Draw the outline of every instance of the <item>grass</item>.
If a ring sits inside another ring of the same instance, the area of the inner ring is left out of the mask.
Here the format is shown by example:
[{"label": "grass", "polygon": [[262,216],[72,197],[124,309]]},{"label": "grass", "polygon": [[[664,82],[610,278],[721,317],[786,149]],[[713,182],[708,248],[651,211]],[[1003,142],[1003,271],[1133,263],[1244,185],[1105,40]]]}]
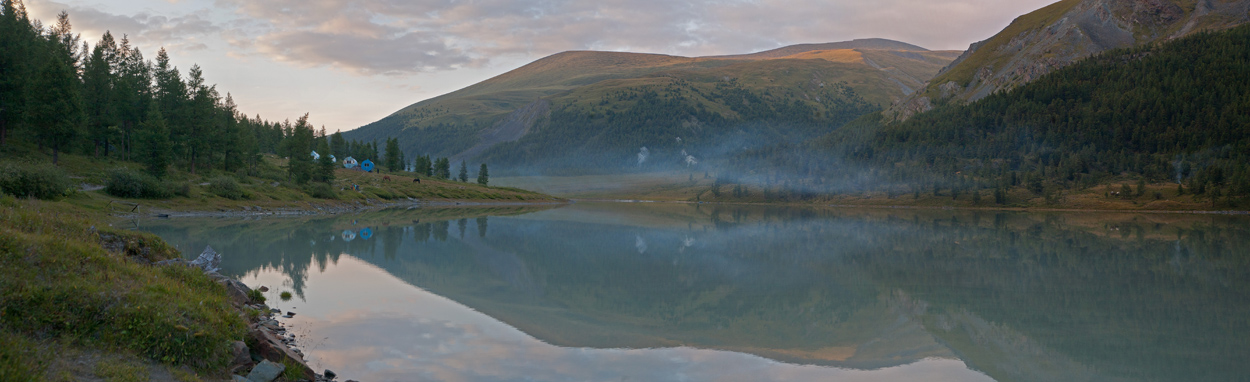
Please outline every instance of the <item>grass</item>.
[{"label": "grass", "polygon": [[[220,370],[230,361],[230,342],[244,338],[245,325],[228,301],[224,288],[197,270],[185,267],[152,267],[148,262],[178,255],[175,251],[155,236],[98,229],[92,212],[81,212],[66,203],[6,199],[0,207],[0,289],[0,330],[7,339],[32,344],[52,340],[78,348],[102,349],[112,352],[131,352],[140,357],[171,365],[189,365],[200,370]],[[7,350],[2,373],[6,375],[42,375],[47,365],[31,361],[29,353]],[[99,370],[115,378],[125,378],[127,368],[105,365]]]},{"label": "grass", "polygon": [[[335,181],[330,184],[313,182],[306,185],[295,184],[286,179],[286,160],[267,154],[257,166],[237,172],[207,171],[193,174],[171,167],[169,175],[158,183],[169,192],[157,198],[147,196],[127,198],[110,195],[106,190],[78,191],[79,186],[108,184],[110,173],[126,172],[140,174],[142,170],[139,164],[112,159],[62,153],[60,165],[54,168],[73,180],[73,190],[58,199],[66,201],[68,205],[51,207],[88,213],[94,216],[132,212],[144,214],[162,211],[237,211],[245,208],[284,209],[307,209],[336,206],[354,206],[382,201],[400,201],[417,200],[430,202],[453,201],[494,202],[550,202],[558,200],[550,196],[520,189],[491,187],[421,176],[421,183],[413,183],[414,173],[366,173],[354,170],[337,169]],[[33,147],[11,144],[0,148],[0,159],[5,163],[50,163],[51,157]],[[356,191],[352,185],[360,185],[360,191]]]},{"label": "grass", "polygon": [[98,362],[95,367],[95,375],[107,382],[141,382],[148,379],[148,375],[146,367],[131,361],[120,359],[111,359]]}]

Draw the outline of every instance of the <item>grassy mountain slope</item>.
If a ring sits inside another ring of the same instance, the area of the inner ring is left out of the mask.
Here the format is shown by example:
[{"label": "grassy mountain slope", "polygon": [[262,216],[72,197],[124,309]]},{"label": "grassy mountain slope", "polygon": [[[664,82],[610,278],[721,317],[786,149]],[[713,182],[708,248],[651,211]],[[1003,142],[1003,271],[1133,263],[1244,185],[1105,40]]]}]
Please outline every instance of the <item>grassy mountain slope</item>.
[{"label": "grassy mountain slope", "polygon": [[[763,100],[773,106],[800,103],[822,103],[813,98],[816,94],[796,90],[804,86],[844,82],[869,104],[886,105],[920,87],[956,56],[955,52],[936,52],[889,40],[872,39],[840,43],[799,45],[748,55],[692,58],[650,54],[607,52],[566,52],[547,57],[507,73],[446,95],[417,103],[379,121],[343,134],[348,138],[370,141],[398,136],[403,150],[413,155],[426,154],[452,157],[456,160],[477,158],[499,144],[515,141],[540,128],[534,127],[550,120],[552,110],[590,110],[586,105],[591,100],[601,102],[608,91],[643,93],[665,82],[664,78],[686,80],[705,93],[718,82],[736,79],[747,92],[776,94]],[[719,119],[730,121],[750,120],[715,102],[694,97],[682,103],[682,107],[707,109]],[[630,107],[632,103],[621,103],[602,108],[621,110]],[[777,116],[752,116],[755,120]]]},{"label": "grassy mountain slope", "polygon": [[923,90],[892,107],[887,115],[893,118],[904,119],[932,108],[932,104],[952,99],[961,102],[978,100],[998,91],[1008,90],[1037,79],[1048,73],[1103,51],[1171,40],[1201,31],[1226,29],[1250,21],[1250,0],[1144,0],[1124,1],[1102,0],[1063,0],[1018,18],[1002,31],[989,39],[973,44],[968,51],[933,79]]}]

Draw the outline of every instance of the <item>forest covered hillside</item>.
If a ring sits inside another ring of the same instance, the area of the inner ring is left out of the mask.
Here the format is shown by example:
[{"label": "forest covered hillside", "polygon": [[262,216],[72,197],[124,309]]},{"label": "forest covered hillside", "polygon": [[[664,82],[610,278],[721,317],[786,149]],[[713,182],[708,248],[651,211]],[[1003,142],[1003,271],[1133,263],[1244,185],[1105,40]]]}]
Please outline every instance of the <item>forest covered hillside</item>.
[{"label": "forest covered hillside", "polygon": [[795,190],[791,197],[798,199],[841,194],[881,193],[889,198],[931,195],[977,205],[1014,205],[1034,200],[1054,206],[1074,206],[1069,198],[1078,194],[1099,195],[1157,209],[1172,209],[1177,203],[1201,201],[1211,207],[1245,207],[1250,199],[1250,24],[1225,31],[1199,33],[1162,44],[1112,50],[1081,61],[1006,92],[999,92],[970,104],[946,104],[902,122],[890,122],[879,113],[870,114],[806,145],[778,146],[741,155],[734,159],[733,172],[767,181],[754,189],[773,187]]},{"label": "forest covered hillside", "polygon": [[[450,156],[453,160],[479,159],[503,168],[565,168],[564,162],[583,159],[565,152],[593,152],[598,157],[590,159],[598,166],[621,167],[642,147],[669,149],[676,155],[682,148],[675,139],[709,141],[743,123],[785,122],[765,130],[782,135],[807,137],[813,133],[792,131],[788,126],[800,121],[805,129],[834,127],[869,110],[886,105],[916,90],[957,56],[958,52],[937,52],[890,40],[870,39],[839,43],[798,45],[750,55],[693,58],[648,54],[576,51],[557,54],[452,93],[409,106],[377,122],[343,134],[346,138],[367,141],[397,138],[406,155]],[[530,133],[545,133],[541,138],[529,138]],[[625,141],[613,138],[625,135],[635,136]]]}]

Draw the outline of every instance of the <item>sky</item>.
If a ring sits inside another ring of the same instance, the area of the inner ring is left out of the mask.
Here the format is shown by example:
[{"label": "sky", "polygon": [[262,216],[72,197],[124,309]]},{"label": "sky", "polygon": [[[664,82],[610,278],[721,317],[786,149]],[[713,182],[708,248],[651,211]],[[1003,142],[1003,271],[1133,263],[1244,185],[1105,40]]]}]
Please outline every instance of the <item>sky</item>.
[{"label": "sky", "polygon": [[62,10],[68,12],[75,31],[94,46],[106,30],[118,38],[124,35],[151,60],[162,46],[182,73],[197,63],[222,95],[229,93],[243,113],[271,120],[295,119],[308,112],[311,122],[332,132],[351,130],[382,118],[410,104],[463,88],[549,55],[570,50],[622,51],[692,56],[750,53],[796,44],[845,41],[858,38],[888,38],[936,50],[961,50],[998,32],[1018,16],[1049,4],[1056,0],[598,0],[417,0],[24,0],[31,16],[51,25]]}]

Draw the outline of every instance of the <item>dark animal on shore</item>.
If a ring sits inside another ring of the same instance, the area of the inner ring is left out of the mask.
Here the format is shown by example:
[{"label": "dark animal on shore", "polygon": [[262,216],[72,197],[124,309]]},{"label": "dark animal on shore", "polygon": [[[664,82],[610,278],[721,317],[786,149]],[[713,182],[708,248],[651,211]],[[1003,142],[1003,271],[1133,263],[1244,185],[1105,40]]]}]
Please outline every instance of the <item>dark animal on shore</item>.
[{"label": "dark animal on shore", "polygon": [[388,176],[384,176],[382,180],[385,181],[389,181],[392,179]]},{"label": "dark animal on shore", "polygon": [[413,181],[415,183],[421,183],[420,179],[418,178],[414,178]]}]

